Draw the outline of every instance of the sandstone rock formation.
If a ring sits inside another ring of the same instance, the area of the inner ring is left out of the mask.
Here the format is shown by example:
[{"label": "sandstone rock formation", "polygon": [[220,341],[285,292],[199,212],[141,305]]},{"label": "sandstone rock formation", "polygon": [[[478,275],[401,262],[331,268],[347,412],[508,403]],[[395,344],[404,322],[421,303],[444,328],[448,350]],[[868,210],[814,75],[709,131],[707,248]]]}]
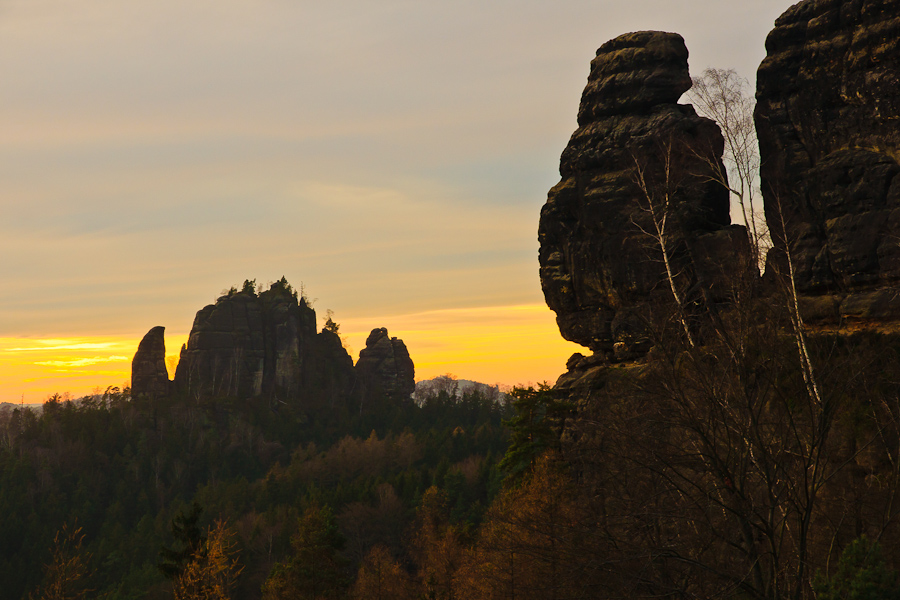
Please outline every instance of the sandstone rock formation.
[{"label": "sandstone rock formation", "polygon": [[389,337],[387,328],[377,328],[372,330],[366,341],[366,348],[360,351],[360,355],[356,365],[356,370],[362,393],[362,407],[376,400],[383,398],[400,402],[407,401],[415,390],[414,365],[403,341],[395,337]]},{"label": "sandstone rock formation", "polygon": [[804,308],[807,318],[823,320],[846,318],[884,319],[900,314],[900,302],[886,286],[896,286],[900,278],[900,105],[900,10],[893,0],[807,0],[794,5],[778,19],[766,42],[767,56],[758,70],[756,122],[762,162],[761,176],[767,222],[773,234],[775,249],[770,255],[767,271],[788,272],[785,250],[789,249],[797,287],[805,297]]},{"label": "sandstone rock formation", "polygon": [[[716,123],[698,116],[691,106],[676,103],[691,84],[687,63],[688,53],[681,36],[672,33],[640,32],[623,35],[604,44],[596,53],[578,113],[578,127],[562,154],[560,165],[561,181],[550,191],[540,219],[540,275],[546,301],[555,312],[562,336],[610,359],[630,359],[648,350],[646,330],[653,307],[673,306],[673,296],[660,243],[664,241],[673,281],[687,302],[707,301],[722,294],[723,273],[734,272],[747,243],[744,230],[730,225],[728,191],[719,183],[708,180],[712,170],[721,164],[723,139]],[[657,235],[660,223],[665,225],[664,235]]]},{"label": "sandstone rock formation", "polygon": [[246,282],[242,291],[233,290],[197,312],[187,344],[182,349],[174,380],[169,383],[165,366],[164,328],[156,327],[145,336],[133,361],[133,394],[158,398],[173,392],[187,398],[200,399],[265,397],[281,402],[297,404],[305,410],[362,411],[379,405],[381,401],[407,402],[415,389],[414,366],[403,340],[389,337],[386,328],[373,329],[355,367],[333,324],[316,332],[316,312],[283,279],[257,295],[251,282]]},{"label": "sandstone rock formation", "polygon": [[163,397],[170,393],[170,385],[165,360],[165,354],[164,327],[158,326],[151,329],[142,339],[132,362],[132,396],[137,397],[145,397],[153,399]]},{"label": "sandstone rock formation", "polygon": [[339,399],[346,399],[354,383],[353,362],[336,334],[327,330],[317,333],[315,311],[289,287],[284,278],[257,296],[251,287],[222,296],[215,304],[204,307],[196,315],[188,342],[182,349],[174,383],[177,390],[189,397],[252,397],[262,395],[280,400],[297,399],[310,404],[333,404]]}]

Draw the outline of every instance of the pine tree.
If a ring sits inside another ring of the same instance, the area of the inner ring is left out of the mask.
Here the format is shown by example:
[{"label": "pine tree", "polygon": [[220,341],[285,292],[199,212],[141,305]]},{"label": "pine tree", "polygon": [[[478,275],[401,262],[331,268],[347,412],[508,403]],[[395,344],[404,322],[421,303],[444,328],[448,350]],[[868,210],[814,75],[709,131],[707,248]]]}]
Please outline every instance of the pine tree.
[{"label": "pine tree", "polygon": [[175,580],[182,572],[187,564],[199,557],[195,556],[205,552],[206,540],[198,526],[198,522],[203,510],[195,501],[187,512],[181,511],[173,520],[171,524],[171,530],[176,542],[180,545],[180,549],[163,547],[159,553],[161,561],[157,566],[160,571],[169,579]]},{"label": "pine tree", "polygon": [[340,553],[344,545],[344,538],[340,533],[332,510],[327,507],[309,507],[299,521],[298,529],[291,540],[293,554],[287,561],[276,564],[263,587],[263,600],[309,600],[341,598],[349,585],[346,573],[347,562]]},{"label": "pine tree", "polygon": [[545,382],[535,387],[514,387],[509,394],[513,399],[512,404],[516,412],[515,416],[503,422],[511,432],[509,448],[498,466],[507,476],[507,482],[518,483],[524,475],[533,470],[539,458],[549,451],[558,449],[565,418],[572,408],[570,404],[557,400],[551,387]]}]

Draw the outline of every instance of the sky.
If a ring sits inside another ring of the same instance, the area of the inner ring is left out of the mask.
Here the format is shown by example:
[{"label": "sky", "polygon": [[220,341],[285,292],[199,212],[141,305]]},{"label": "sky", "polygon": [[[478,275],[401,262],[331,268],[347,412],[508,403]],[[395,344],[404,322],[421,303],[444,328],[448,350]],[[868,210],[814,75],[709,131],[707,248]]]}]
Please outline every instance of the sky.
[{"label": "sky", "polygon": [[322,320],[330,308],[355,359],[370,329],[383,326],[406,342],[421,380],[445,373],[503,385],[555,380],[579,346],[563,341],[541,293],[537,263],[539,211],[558,176],[558,159],[576,125],[577,107],[597,47],[621,33],[652,28],[684,35],[694,76],[707,67],[733,68],[753,82],[768,31],[791,2],[770,0],[553,0],[331,0],[0,0],[0,280],[0,401],[36,403],[54,392],[80,395],[129,381],[131,358],[142,335],[156,325],[166,326],[167,353],[175,358],[198,310],[247,278],[268,283],[284,276],[308,295]]}]

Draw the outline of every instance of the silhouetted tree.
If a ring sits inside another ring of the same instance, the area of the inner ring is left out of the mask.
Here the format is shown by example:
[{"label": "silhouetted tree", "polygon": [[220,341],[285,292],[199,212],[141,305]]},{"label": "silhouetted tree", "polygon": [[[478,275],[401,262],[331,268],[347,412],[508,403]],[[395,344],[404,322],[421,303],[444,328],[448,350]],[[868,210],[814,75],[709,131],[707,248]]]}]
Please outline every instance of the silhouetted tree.
[{"label": "silhouetted tree", "polygon": [[566,416],[571,413],[572,406],[556,398],[554,392],[547,383],[543,382],[536,387],[514,387],[508,394],[515,412],[514,416],[504,422],[511,434],[508,450],[498,466],[506,474],[509,482],[515,482],[532,469],[539,458],[549,451],[559,449],[560,437],[565,426]]}]

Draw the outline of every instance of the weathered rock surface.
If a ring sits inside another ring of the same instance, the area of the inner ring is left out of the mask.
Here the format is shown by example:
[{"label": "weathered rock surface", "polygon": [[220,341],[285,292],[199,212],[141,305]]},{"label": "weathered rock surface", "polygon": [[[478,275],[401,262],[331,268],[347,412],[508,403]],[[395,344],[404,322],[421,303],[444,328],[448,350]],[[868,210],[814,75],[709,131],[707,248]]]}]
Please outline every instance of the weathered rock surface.
[{"label": "weathered rock surface", "polygon": [[251,282],[246,282],[243,291],[233,290],[197,312],[187,344],[182,347],[174,381],[168,382],[165,365],[164,328],[156,327],[145,336],[133,361],[133,389],[135,394],[158,397],[176,393],[184,397],[198,399],[265,397],[285,403],[296,403],[308,410],[362,411],[380,406],[382,402],[408,402],[415,389],[414,364],[402,339],[389,337],[386,328],[373,329],[355,367],[333,323],[317,332],[315,312],[283,279],[257,295]]},{"label": "weathered rock surface", "polygon": [[362,394],[362,405],[365,406],[376,400],[384,398],[400,402],[407,401],[415,390],[414,364],[403,341],[395,337],[389,337],[387,328],[377,328],[372,330],[366,341],[366,348],[360,351],[360,355],[356,365],[356,371]]},{"label": "weathered rock surface", "polygon": [[797,286],[803,295],[808,317],[818,320],[845,318],[888,318],[892,310],[877,289],[900,282],[900,164],[900,4],[894,0],[807,0],[793,6],[778,19],[766,42],[767,56],[758,70],[756,122],[762,161],[761,177],[767,219],[775,245],[766,271],[787,273],[785,249],[789,247]]},{"label": "weathered rock surface", "polygon": [[147,397],[153,399],[163,397],[169,394],[171,383],[168,377],[165,360],[165,344],[164,337],[165,327],[158,326],[153,328],[143,337],[133,358],[132,365],[132,396],[137,397]]},{"label": "weathered rock surface", "polygon": [[197,312],[187,344],[182,349],[174,381],[177,390],[190,397],[252,397],[262,395],[284,401],[294,399],[310,404],[330,404],[347,398],[354,384],[353,361],[342,346],[339,336],[329,331],[316,332],[316,313],[282,280],[258,295],[250,289],[222,296],[214,305],[207,306]]},{"label": "weathered rock surface", "polygon": [[[650,209],[667,213],[665,237],[671,269],[683,294],[705,295],[706,300],[726,293],[722,286],[746,248],[746,235],[742,227],[730,226],[728,190],[708,177],[715,166],[720,165],[724,141],[717,125],[676,101],[692,86],[687,65],[688,52],[681,37],[674,33],[638,32],[614,38],[597,51],[578,114],[578,126],[562,155],[560,165],[561,180],[549,193],[540,221],[540,276],[547,304],[555,311],[562,336],[613,360],[634,358],[649,349],[646,329],[653,307],[672,306],[673,297]],[[643,172],[647,193],[637,184],[638,170]]]}]

